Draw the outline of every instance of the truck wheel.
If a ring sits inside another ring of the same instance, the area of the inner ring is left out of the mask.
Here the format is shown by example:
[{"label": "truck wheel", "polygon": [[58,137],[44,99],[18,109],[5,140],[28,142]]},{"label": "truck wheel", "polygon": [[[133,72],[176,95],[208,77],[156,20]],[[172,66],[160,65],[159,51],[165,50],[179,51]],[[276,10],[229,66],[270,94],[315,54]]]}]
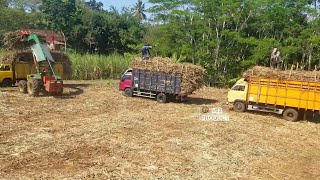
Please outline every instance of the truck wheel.
[{"label": "truck wheel", "polygon": [[167,101],[167,95],[163,93],[159,93],[156,98],[156,100],[160,103],[166,103]]},{"label": "truck wheel", "polygon": [[245,104],[242,102],[238,102],[240,101],[236,102],[235,102],[233,106],[234,111],[239,112],[244,112],[246,108]]},{"label": "truck wheel", "polygon": [[2,87],[7,87],[12,86],[12,82],[11,79],[4,79],[1,84]]},{"label": "truck wheel", "polygon": [[126,88],[124,92],[124,95],[127,97],[132,97],[133,96],[133,92],[131,88]]},{"label": "truck wheel", "polygon": [[39,95],[40,89],[39,81],[37,79],[31,78],[30,78],[27,83],[28,94],[31,96],[35,97]]},{"label": "truck wheel", "polygon": [[18,85],[19,91],[23,93],[27,93],[28,92],[27,89],[27,81],[23,80],[19,81]]},{"label": "truck wheel", "polygon": [[297,110],[290,108],[288,109],[287,109],[283,112],[283,116],[285,120],[294,122],[298,120],[299,114]]}]

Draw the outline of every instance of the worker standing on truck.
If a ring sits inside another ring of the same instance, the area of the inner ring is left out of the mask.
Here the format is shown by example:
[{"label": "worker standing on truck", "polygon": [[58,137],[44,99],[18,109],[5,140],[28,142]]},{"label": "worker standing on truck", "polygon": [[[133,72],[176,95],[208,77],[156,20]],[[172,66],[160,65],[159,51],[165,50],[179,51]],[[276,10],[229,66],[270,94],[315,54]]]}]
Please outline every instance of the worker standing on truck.
[{"label": "worker standing on truck", "polygon": [[149,59],[150,53],[150,49],[152,49],[152,46],[146,45],[144,46],[143,46],[141,51],[142,53],[142,60],[146,60]]},{"label": "worker standing on truck", "polygon": [[49,40],[49,49],[51,50],[55,50],[55,46],[54,43],[55,39],[53,35],[52,35]]},{"label": "worker standing on truck", "polygon": [[280,53],[279,49],[276,53],[275,57],[276,67],[277,69],[281,69],[281,64],[282,62],[280,54]]},{"label": "worker standing on truck", "polygon": [[280,51],[276,48],[274,48],[271,55],[270,60],[270,67],[274,68],[281,69],[281,65],[282,61],[280,54]]},{"label": "worker standing on truck", "polygon": [[276,59],[277,48],[274,48],[271,54],[270,61],[270,67],[274,68],[275,63]]}]

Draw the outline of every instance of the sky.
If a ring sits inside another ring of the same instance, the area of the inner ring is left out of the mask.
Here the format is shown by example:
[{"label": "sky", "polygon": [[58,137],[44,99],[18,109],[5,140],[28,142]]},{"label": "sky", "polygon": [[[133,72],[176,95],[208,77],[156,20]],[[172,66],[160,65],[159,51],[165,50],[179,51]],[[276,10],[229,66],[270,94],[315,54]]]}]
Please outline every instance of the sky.
[{"label": "sky", "polygon": [[[110,6],[114,6],[119,10],[121,10],[123,6],[128,7],[135,5],[138,1],[139,0],[97,0],[103,3],[104,5],[104,9],[107,9],[108,10]],[[148,1],[146,0],[143,0],[141,1],[147,4],[145,4],[147,9],[148,6],[148,3],[146,3]]]}]

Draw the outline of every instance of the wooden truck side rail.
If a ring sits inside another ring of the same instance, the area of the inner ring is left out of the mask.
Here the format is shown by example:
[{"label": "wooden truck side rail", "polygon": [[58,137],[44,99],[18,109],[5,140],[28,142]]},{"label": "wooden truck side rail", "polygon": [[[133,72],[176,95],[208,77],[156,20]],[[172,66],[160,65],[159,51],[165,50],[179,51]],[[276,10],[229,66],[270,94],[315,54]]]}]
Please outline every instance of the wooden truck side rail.
[{"label": "wooden truck side rail", "polygon": [[132,84],[134,91],[142,91],[151,92],[155,94],[160,93],[164,93],[168,94],[177,95],[180,93],[181,89],[181,75],[172,74],[168,74],[160,72],[153,72],[145,70],[137,69],[133,69],[132,76]]},{"label": "wooden truck side rail", "polygon": [[320,82],[308,82],[289,80],[274,79],[254,77],[250,77],[249,81],[249,85],[247,97],[247,102],[250,104],[260,104],[284,107],[284,108],[288,107],[292,107],[298,109],[308,110],[315,111],[320,111]]},{"label": "wooden truck side rail", "polygon": [[[162,72],[145,70],[141,69],[133,69],[132,72],[130,84],[130,88],[125,88],[125,96],[137,96],[151,98],[156,98],[157,102],[164,103],[171,101],[177,100],[182,97],[179,96],[181,90],[181,86],[182,78],[180,74],[170,74]],[[121,83],[120,86],[121,88]]]}]

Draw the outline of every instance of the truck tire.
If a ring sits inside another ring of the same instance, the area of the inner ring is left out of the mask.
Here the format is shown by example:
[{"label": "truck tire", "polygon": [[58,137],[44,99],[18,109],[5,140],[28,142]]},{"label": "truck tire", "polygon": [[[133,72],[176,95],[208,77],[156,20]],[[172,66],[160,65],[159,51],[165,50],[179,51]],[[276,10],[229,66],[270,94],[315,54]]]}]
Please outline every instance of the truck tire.
[{"label": "truck tire", "polygon": [[40,90],[40,85],[38,80],[33,78],[30,78],[27,83],[28,95],[29,93],[29,95],[34,97],[39,96]]},{"label": "truck tire", "polygon": [[3,87],[7,87],[12,86],[12,80],[10,79],[4,79],[1,83],[2,88]]},{"label": "truck tire", "polygon": [[131,88],[126,88],[124,92],[124,95],[127,97],[132,97],[133,96],[133,92]]},{"label": "truck tire", "polygon": [[239,112],[244,112],[246,109],[246,104],[245,106],[244,102],[238,101],[234,103],[233,107],[234,111]]},{"label": "truck tire", "polygon": [[19,91],[23,93],[27,93],[28,92],[27,87],[27,81],[23,80],[19,81],[18,85]]},{"label": "truck tire", "polygon": [[160,103],[166,103],[168,99],[166,94],[162,93],[160,93],[156,96],[156,100]]},{"label": "truck tire", "polygon": [[289,121],[294,122],[298,120],[299,114],[297,110],[290,108],[286,109],[283,113],[283,116],[285,120]]}]

